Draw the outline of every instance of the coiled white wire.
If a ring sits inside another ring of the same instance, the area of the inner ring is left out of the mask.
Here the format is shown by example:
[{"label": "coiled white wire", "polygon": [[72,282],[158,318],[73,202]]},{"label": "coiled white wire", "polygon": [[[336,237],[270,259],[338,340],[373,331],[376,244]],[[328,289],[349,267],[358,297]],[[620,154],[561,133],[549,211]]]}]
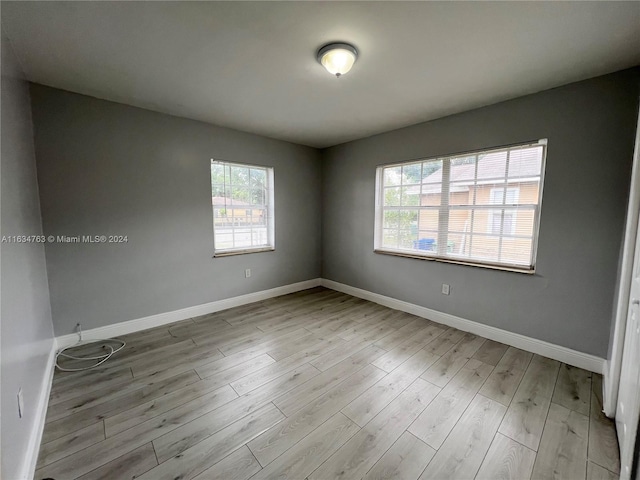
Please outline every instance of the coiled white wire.
[{"label": "coiled white wire", "polygon": [[[82,339],[82,332],[81,325],[78,324],[79,341],[76,344],[63,348],[57,352],[55,360],[56,367],[60,370],[69,372],[89,370],[102,364],[126,346],[126,342],[119,339],[107,339],[103,340],[99,339],[84,342]],[[108,348],[110,351],[102,355],[82,357],[71,355],[64,353],[66,350],[80,346],[101,342],[116,342],[121,344],[119,347],[114,349],[114,347],[110,345],[103,345],[103,348]],[[60,356],[80,361],[97,360],[97,363],[86,367],[78,368],[66,368],[59,365],[58,360]]]}]

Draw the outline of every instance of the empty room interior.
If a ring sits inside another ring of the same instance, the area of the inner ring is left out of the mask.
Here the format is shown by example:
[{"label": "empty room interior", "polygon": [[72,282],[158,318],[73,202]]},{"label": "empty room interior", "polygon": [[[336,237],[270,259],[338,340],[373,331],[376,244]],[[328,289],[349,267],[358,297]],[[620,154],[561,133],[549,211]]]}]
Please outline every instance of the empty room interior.
[{"label": "empty room interior", "polygon": [[5,480],[218,479],[360,480],[495,479],[640,480],[640,157],[640,2],[346,2],[334,1],[125,2],[1,1],[1,478]]}]

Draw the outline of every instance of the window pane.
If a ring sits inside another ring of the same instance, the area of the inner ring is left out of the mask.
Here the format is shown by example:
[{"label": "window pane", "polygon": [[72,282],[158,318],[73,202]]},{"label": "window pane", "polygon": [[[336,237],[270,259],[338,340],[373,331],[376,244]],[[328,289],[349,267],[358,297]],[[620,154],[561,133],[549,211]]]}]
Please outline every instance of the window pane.
[{"label": "window pane", "polygon": [[460,184],[454,184],[450,186],[449,205],[473,205],[473,198],[472,194],[473,190],[473,187],[458,185]]},{"label": "window pane", "polygon": [[543,153],[543,146],[536,146],[534,147],[515,148],[510,151],[509,164],[509,178],[520,177],[538,177],[541,173]]},{"label": "window pane", "polygon": [[503,182],[489,182],[491,183],[479,184],[474,187],[474,196],[470,204],[477,205],[483,205],[502,204],[503,202],[504,192],[506,184]]},{"label": "window pane", "polygon": [[236,228],[233,233],[234,237],[234,245],[236,248],[241,247],[251,247],[251,228]]},{"label": "window pane", "polygon": [[519,200],[519,187],[515,187],[504,185],[499,186],[491,188],[489,198],[489,203],[493,205],[513,204],[517,204]]},{"label": "window pane", "polygon": [[422,184],[440,184],[442,180],[442,171],[443,159],[435,159],[423,162],[422,163]]},{"label": "window pane", "polygon": [[[496,211],[491,211],[490,216],[489,233],[496,235],[500,235],[502,231],[501,228],[502,228],[501,224],[503,220],[503,211],[499,210],[494,210]],[[509,227],[512,223],[511,216],[504,215],[504,232],[510,232]]]},{"label": "window pane", "polygon": [[217,163],[213,163],[212,162],[211,167],[212,184],[215,183],[220,184],[224,184],[224,166],[221,164]]},{"label": "window pane", "polygon": [[478,168],[477,177],[478,183],[483,183],[491,180],[506,179],[507,151],[498,151],[485,154],[480,154],[478,157]]},{"label": "window pane", "polygon": [[385,211],[384,214],[384,228],[390,228],[397,229],[399,226],[398,218],[399,220],[399,215],[398,211],[394,210],[392,211]]},{"label": "window pane", "polygon": [[406,165],[402,166],[402,184],[407,185],[419,185],[421,178],[421,173],[422,163],[411,163]]},{"label": "window pane", "polygon": [[473,209],[469,208],[470,209],[457,209],[449,211],[449,226],[448,230],[458,232],[469,232],[471,229],[471,224]]},{"label": "window pane", "polygon": [[266,226],[267,213],[266,209],[262,208],[254,208],[252,211],[252,224],[255,226]]},{"label": "window pane", "polygon": [[398,244],[398,229],[383,229],[383,246],[397,248]]},{"label": "window pane", "polygon": [[252,230],[252,245],[257,246],[264,245],[268,243],[268,236],[266,227],[259,227],[254,226]]},{"label": "window pane", "polygon": [[441,205],[441,190],[440,185],[437,185],[437,188],[429,188],[434,186],[426,185],[422,185],[422,192],[420,202],[421,205],[428,206],[436,206]]},{"label": "window pane", "polygon": [[399,232],[399,247],[405,249],[416,249],[416,243],[418,239],[418,233],[417,229],[401,229]]},{"label": "window pane", "polygon": [[236,166],[231,166],[231,184],[236,185],[242,185],[249,186],[249,168]]},{"label": "window pane", "polygon": [[223,184],[212,184],[212,197],[224,197],[225,195],[225,188]]},{"label": "window pane", "polygon": [[384,189],[384,206],[401,206],[401,187],[391,187]]},{"label": "window pane", "polygon": [[469,257],[476,260],[482,260],[495,263],[499,261],[499,250],[500,238],[493,236],[477,235],[473,235],[469,240],[467,251]]},{"label": "window pane", "polygon": [[439,225],[439,211],[434,209],[430,209],[426,210],[421,210],[419,216],[419,224],[420,230],[429,230],[437,232]]},{"label": "window pane", "polygon": [[390,167],[384,169],[384,186],[400,185],[402,176],[402,167]]},{"label": "window pane", "polygon": [[509,202],[516,204],[538,204],[539,188],[540,184],[538,179],[534,181],[512,182],[509,183],[509,189],[514,189],[518,191],[514,202]]},{"label": "window pane", "polygon": [[535,223],[535,211],[533,208],[529,209],[520,208],[515,210],[516,214],[515,226],[513,230],[513,235],[524,236],[533,236]]},{"label": "window pane", "polygon": [[404,210],[397,209],[385,212],[385,225],[392,228],[385,228],[383,241],[386,246],[397,246],[398,248],[409,249],[414,248],[414,243],[418,238],[418,210]]},{"label": "window pane", "polygon": [[392,216],[389,218],[394,218],[397,223],[398,228],[403,229],[413,229],[417,232],[418,228],[417,224],[418,220],[418,210],[402,210],[398,209],[393,211],[387,212]]},{"label": "window pane", "polygon": [[418,250],[422,252],[437,252],[437,231],[422,231],[422,230],[418,232],[418,238],[414,243],[413,248]]},{"label": "window pane", "polygon": [[250,191],[247,187],[233,186],[231,191],[232,191],[231,199],[229,204],[236,206],[245,206],[250,204]]},{"label": "window pane", "polygon": [[409,186],[411,187],[401,187],[400,191],[401,193],[401,206],[417,206],[420,202],[419,187]]},{"label": "window pane", "polygon": [[250,185],[253,187],[266,188],[266,170],[262,169],[250,169],[250,180],[251,178]]},{"label": "window pane", "polygon": [[504,209],[503,210],[493,211],[492,222],[490,226],[491,233],[495,235],[511,235],[515,233],[516,216],[515,212]]},{"label": "window pane", "polygon": [[532,246],[532,239],[517,238],[509,237],[504,237],[502,240],[501,257],[501,261],[508,263],[519,265],[530,265],[530,261]]},{"label": "window pane", "polygon": [[490,194],[489,203],[492,204],[503,204],[504,202],[505,187],[500,187],[498,188],[493,188],[490,190]]},{"label": "window pane", "polygon": [[505,189],[504,196],[504,204],[516,204],[518,203],[519,195],[519,188],[514,188],[510,187]]},{"label": "window pane", "polygon": [[474,183],[476,172],[476,168],[477,156],[473,155],[468,156],[456,157],[450,159],[450,183],[456,183],[464,186],[468,186]]},{"label": "window pane", "polygon": [[263,205],[266,203],[265,198],[265,190],[261,188],[252,188],[250,191],[250,202],[254,205]]},{"label": "window pane", "polygon": [[233,239],[232,235],[231,230],[226,230],[220,229],[216,231],[215,238],[216,249],[233,248]]}]

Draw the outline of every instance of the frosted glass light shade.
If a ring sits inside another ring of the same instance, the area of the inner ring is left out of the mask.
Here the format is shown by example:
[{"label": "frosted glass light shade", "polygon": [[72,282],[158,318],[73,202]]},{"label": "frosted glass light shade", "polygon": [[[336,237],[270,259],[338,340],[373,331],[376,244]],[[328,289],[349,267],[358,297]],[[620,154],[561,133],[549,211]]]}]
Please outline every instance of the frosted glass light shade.
[{"label": "frosted glass light shade", "polygon": [[319,50],[317,56],[318,61],[324,66],[326,70],[337,77],[338,77],[350,71],[357,58],[357,51],[355,47],[349,44],[341,43],[327,44]]}]

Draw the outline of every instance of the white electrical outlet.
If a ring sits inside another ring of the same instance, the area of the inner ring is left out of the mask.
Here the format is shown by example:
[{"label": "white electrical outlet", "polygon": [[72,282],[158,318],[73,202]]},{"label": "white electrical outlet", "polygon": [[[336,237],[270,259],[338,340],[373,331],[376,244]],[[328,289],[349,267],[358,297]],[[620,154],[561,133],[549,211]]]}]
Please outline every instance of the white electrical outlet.
[{"label": "white electrical outlet", "polygon": [[447,284],[442,284],[442,294],[449,295],[450,293],[450,286]]},{"label": "white electrical outlet", "polygon": [[24,409],[24,403],[22,390],[21,387],[18,391],[17,395],[18,407],[18,417],[21,418],[23,417]]},{"label": "white electrical outlet", "polygon": [[245,269],[245,278],[250,278],[251,276],[251,269]]}]

